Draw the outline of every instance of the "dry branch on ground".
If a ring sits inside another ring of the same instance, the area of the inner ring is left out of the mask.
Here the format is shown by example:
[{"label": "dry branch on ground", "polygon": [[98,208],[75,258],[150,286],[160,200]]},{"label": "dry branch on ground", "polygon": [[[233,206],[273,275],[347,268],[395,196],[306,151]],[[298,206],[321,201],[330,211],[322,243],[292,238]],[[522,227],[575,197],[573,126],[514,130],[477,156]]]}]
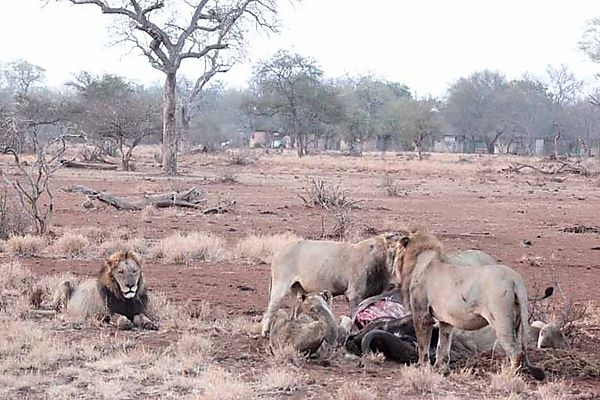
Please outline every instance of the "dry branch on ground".
[{"label": "dry branch on ground", "polygon": [[66,168],[86,169],[107,170],[116,170],[119,166],[112,164],[108,164],[84,162],[80,162],[69,160],[61,160],[62,166]]},{"label": "dry branch on ground", "polygon": [[559,160],[555,160],[543,166],[535,166],[530,164],[520,163],[514,163],[501,170],[503,172],[511,172],[518,173],[525,169],[531,169],[537,172],[547,175],[555,175],[561,173],[566,173],[577,174],[585,176],[590,176],[592,172],[578,162],[572,162]]},{"label": "dry branch on ground", "polygon": [[194,187],[185,191],[180,192],[174,191],[166,193],[153,195],[148,195],[136,200],[131,201],[94,189],[82,186],[72,186],[67,188],[63,188],[64,192],[75,193],[81,193],[87,196],[91,200],[97,200],[113,207],[119,210],[138,211],[143,209],[149,205],[159,208],[174,207],[182,207],[198,209],[203,209],[206,200],[201,192]]}]

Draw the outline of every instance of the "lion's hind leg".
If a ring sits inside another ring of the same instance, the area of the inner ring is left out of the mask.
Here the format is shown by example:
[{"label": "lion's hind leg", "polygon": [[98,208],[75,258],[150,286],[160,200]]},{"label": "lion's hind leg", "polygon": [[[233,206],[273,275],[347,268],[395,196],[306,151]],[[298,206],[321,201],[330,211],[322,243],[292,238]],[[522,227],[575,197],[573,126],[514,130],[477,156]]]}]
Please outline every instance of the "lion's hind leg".
[{"label": "lion's hind leg", "polygon": [[64,280],[59,286],[56,290],[53,295],[53,304],[54,308],[58,313],[64,310],[72,295],[75,289],[73,285],[69,280]]},{"label": "lion's hind leg", "polygon": [[439,321],[439,334],[437,347],[436,352],[436,356],[435,367],[440,369],[444,373],[448,372],[449,367],[450,353],[450,349],[452,340],[453,326],[449,324]]},{"label": "lion's hind leg", "polygon": [[303,354],[313,354],[321,347],[326,335],[325,323],[321,321],[315,321],[310,323],[300,325],[298,330],[294,336],[293,343],[294,348],[299,352]]}]

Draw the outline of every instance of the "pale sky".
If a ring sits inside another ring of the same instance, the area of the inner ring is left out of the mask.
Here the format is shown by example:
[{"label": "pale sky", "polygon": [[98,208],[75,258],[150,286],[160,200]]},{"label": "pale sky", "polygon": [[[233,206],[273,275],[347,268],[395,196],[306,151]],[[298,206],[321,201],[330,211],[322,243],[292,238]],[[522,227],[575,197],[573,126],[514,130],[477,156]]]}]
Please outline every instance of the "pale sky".
[{"label": "pale sky", "polygon": [[[422,0],[418,1],[382,0],[304,0],[300,2],[280,0],[281,33],[270,37],[253,35],[248,62],[239,65],[220,79],[236,86],[244,86],[250,76],[252,63],[271,55],[280,48],[289,49],[317,60],[328,77],[371,73],[383,78],[404,83],[419,95],[442,95],[453,81],[485,68],[504,72],[509,78],[519,78],[526,72],[542,78],[548,65],[566,64],[582,79],[595,84],[594,74],[600,72],[600,64],[593,64],[577,47],[586,20],[600,16],[600,1],[594,0]],[[74,6],[65,1],[41,8],[42,0],[0,0],[0,63],[20,58],[46,68],[49,85],[60,85],[81,70],[120,74],[144,84],[162,80],[162,74],[150,67],[145,58],[123,46],[110,47],[111,37],[107,30],[112,18],[101,14],[96,6]]]}]

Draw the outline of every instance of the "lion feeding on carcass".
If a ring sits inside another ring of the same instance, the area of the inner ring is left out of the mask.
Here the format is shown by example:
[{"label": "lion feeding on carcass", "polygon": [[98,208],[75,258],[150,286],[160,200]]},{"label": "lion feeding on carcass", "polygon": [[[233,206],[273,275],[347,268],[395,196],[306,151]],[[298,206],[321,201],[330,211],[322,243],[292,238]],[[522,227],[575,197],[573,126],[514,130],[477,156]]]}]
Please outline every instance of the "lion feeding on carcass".
[{"label": "lion feeding on carcass", "polygon": [[517,368],[523,367],[540,381],[546,376],[542,370],[531,365],[527,359],[525,334],[528,312],[528,299],[525,284],[520,274],[505,265],[495,264],[481,266],[467,265],[457,265],[443,253],[441,244],[434,236],[422,231],[409,234],[398,241],[395,257],[396,273],[401,284],[404,304],[409,305],[412,313],[418,348],[418,360],[421,365],[427,363],[429,355],[428,350],[434,323],[438,321],[439,333],[435,365],[444,369],[448,368],[452,332],[454,327],[470,331],[480,329],[489,324],[493,327],[498,341],[508,355],[512,367]]},{"label": "lion feeding on carcass", "polygon": [[271,283],[269,304],[262,321],[262,335],[266,336],[269,331],[273,317],[284,299],[290,292],[301,293],[312,293],[327,290],[335,296],[344,294],[350,303],[351,308],[355,308],[361,300],[380,293],[387,289],[394,274],[393,265],[397,239],[403,235],[396,233],[386,233],[355,243],[349,243],[330,241],[302,240],[292,243],[281,250],[274,258],[271,269]]}]

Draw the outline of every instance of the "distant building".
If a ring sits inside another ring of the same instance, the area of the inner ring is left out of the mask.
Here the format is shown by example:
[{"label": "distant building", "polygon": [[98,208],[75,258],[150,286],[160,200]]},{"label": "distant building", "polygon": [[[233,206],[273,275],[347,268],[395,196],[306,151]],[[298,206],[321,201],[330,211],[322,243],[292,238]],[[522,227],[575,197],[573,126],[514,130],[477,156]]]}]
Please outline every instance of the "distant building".
[{"label": "distant building", "polygon": [[463,153],[467,152],[467,143],[465,135],[459,135],[445,134],[442,138],[435,141],[434,143],[433,150],[434,152],[449,153]]},{"label": "distant building", "polygon": [[249,147],[252,148],[268,147],[266,143],[270,144],[271,143],[271,139],[269,133],[265,131],[255,131],[251,133],[249,143]]},{"label": "distant building", "polygon": [[279,132],[255,131],[250,133],[248,144],[250,148],[291,148],[291,141],[290,137]]}]

